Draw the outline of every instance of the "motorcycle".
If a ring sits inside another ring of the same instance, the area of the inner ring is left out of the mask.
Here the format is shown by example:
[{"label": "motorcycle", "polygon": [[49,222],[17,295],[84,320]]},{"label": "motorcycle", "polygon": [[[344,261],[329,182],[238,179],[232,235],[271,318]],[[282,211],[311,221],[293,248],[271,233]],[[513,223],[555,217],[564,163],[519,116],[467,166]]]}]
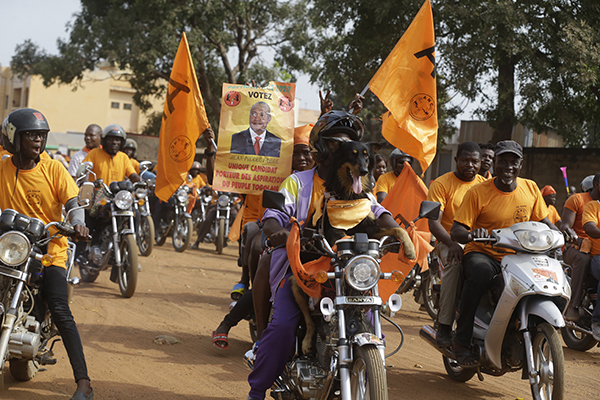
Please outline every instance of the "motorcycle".
[{"label": "motorcycle", "polygon": [[565,382],[564,355],[557,329],[565,326],[562,314],[568,303],[570,295],[570,287],[559,261],[548,256],[549,252],[564,245],[564,238],[560,232],[551,230],[545,224],[531,221],[518,223],[508,228],[493,230],[489,238],[476,238],[475,241],[492,243],[494,247],[513,250],[517,254],[507,254],[501,261],[502,272],[493,279],[488,295],[483,297],[477,310],[473,332],[473,347],[479,359],[479,366],[469,368],[460,366],[452,349],[447,347],[439,348],[436,342],[436,332],[432,326],[426,325],[420,331],[420,336],[442,353],[444,366],[451,379],[465,383],[477,373],[479,379],[483,380],[483,373],[500,376],[508,372],[522,370],[522,377],[529,380],[534,399],[563,398]]},{"label": "motorcycle", "polygon": [[[134,184],[134,193],[136,201],[133,204],[137,224],[136,229],[137,234],[136,237],[139,250],[141,255],[147,257],[152,253],[154,243],[155,229],[153,220],[150,212],[150,208],[148,200],[148,191],[151,186],[153,189],[154,182],[151,180],[147,181],[141,181]],[[151,163],[150,161],[142,161],[140,164],[141,175],[144,175],[144,172],[149,170]]]},{"label": "motorcycle", "polygon": [[231,210],[234,202],[234,197],[231,193],[223,192],[218,192],[217,207],[217,211],[213,227],[211,230],[211,234],[215,242],[217,253],[222,254],[229,234]]},{"label": "motorcycle", "polygon": [[[29,217],[10,209],[4,209],[0,215],[0,330],[0,390],[4,389],[5,376],[4,363],[8,361],[10,374],[18,381],[29,381],[36,375],[40,365],[48,365],[56,363],[52,350],[57,338],[49,342],[59,334],[41,292],[41,285],[45,267],[52,265],[53,257],[42,252],[51,239],[62,236],[75,237],[75,231],[68,222],[51,222],[45,225],[41,220]],[[79,206],[74,209],[89,208],[93,193],[93,185],[89,183],[82,186],[78,198]],[[66,265],[69,278],[73,265],[74,246],[71,245]],[[79,284],[79,278],[67,279],[69,286]],[[50,234],[51,228],[54,233]]]},{"label": "motorcycle", "polygon": [[[591,329],[592,320],[592,316],[598,295],[597,290],[598,281],[589,273],[584,285],[582,301],[580,309],[580,316],[579,320],[575,322],[565,320],[565,327],[561,327],[561,334],[565,343],[569,348],[580,351],[586,351],[597,345],[600,346],[600,343],[594,339]],[[570,283],[571,277],[571,268],[567,263],[560,262]]]},{"label": "motorcycle", "polygon": [[209,185],[195,190],[198,197],[191,211],[191,215],[193,226],[193,230],[196,231],[198,230],[201,224],[205,219],[208,206],[209,206],[212,199],[212,190]]},{"label": "motorcycle", "polygon": [[[331,259],[333,272],[318,271],[314,279],[323,285],[323,295],[316,310],[311,315],[315,325],[315,351],[303,355],[301,342],[302,330],[297,332],[295,351],[286,364],[284,371],[276,381],[271,394],[276,399],[374,399],[379,400],[388,398],[385,358],[385,343],[383,339],[381,318],[391,321],[383,313],[392,314],[400,310],[402,300],[398,294],[392,293],[385,307],[379,293],[379,279],[389,279],[399,284],[403,277],[399,271],[381,273],[379,262],[383,254],[388,251],[398,252],[401,248],[395,238],[385,237],[380,240],[370,239],[362,232],[351,238],[345,238],[335,241],[336,251],[331,248],[325,237],[309,229],[303,229],[300,244],[312,252],[318,252]],[[263,206],[285,212],[283,194],[266,190],[263,196]],[[429,208],[430,204],[425,204],[419,213],[422,218],[435,218],[440,214]],[[252,368],[251,353],[246,353],[247,364]],[[401,328],[394,324],[401,333]],[[290,235],[294,235],[294,227]]]},{"label": "motorcycle", "polygon": [[95,282],[100,272],[112,265],[111,276],[111,281],[118,282],[121,295],[126,298],[132,297],[135,292],[138,276],[138,259],[135,229],[133,185],[130,181],[112,182],[109,187],[100,179],[96,179],[92,162],[84,162],[78,170],[78,176],[84,177],[87,172],[95,178],[94,185],[95,189],[94,196],[89,212],[90,217],[95,218],[97,222],[91,242],[77,259],[82,282]]},{"label": "motorcycle", "polygon": [[167,203],[163,205],[163,209],[161,213],[156,242],[157,246],[162,246],[165,242],[168,236],[171,234],[174,248],[178,252],[182,252],[186,250],[191,240],[193,229],[193,225],[191,216],[187,211],[187,206],[194,195],[193,188],[183,183],[171,197]]}]

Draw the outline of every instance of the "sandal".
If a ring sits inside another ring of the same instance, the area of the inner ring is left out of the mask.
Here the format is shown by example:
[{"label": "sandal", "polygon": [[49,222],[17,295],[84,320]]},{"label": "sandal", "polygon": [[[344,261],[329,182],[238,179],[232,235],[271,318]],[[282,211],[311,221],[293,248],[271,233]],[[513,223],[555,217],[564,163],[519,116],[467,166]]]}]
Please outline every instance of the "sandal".
[{"label": "sandal", "polygon": [[232,300],[236,301],[240,299],[244,294],[245,293],[247,288],[245,284],[240,283],[236,283],[238,284],[235,284],[231,292],[230,296]]},{"label": "sandal", "polygon": [[455,357],[456,355],[456,360],[460,366],[467,368],[476,367],[479,365],[479,361],[475,355],[471,352],[469,348],[463,346],[457,343],[454,343],[453,350]]},{"label": "sandal", "polygon": [[228,345],[228,336],[226,333],[216,334],[216,331],[213,331],[212,335],[212,339],[213,345],[217,348],[224,350],[228,350],[229,346]]}]

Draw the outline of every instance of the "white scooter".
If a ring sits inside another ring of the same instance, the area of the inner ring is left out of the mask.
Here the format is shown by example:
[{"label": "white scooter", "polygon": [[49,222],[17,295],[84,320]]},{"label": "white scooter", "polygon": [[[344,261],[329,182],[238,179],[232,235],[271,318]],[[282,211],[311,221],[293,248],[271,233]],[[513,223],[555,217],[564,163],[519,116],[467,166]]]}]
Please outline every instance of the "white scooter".
[{"label": "white scooter", "polygon": [[559,231],[550,230],[547,225],[537,222],[523,222],[504,229],[492,230],[490,238],[479,238],[474,241],[488,242],[495,247],[513,250],[517,253],[504,256],[501,263],[502,272],[495,277],[487,296],[483,296],[476,313],[472,344],[479,357],[479,366],[471,368],[463,367],[458,364],[451,348],[439,348],[436,343],[436,332],[432,326],[426,325],[420,330],[420,336],[442,353],[446,371],[451,378],[464,383],[477,374],[479,379],[483,380],[482,372],[499,377],[507,372],[522,370],[522,378],[529,380],[534,399],[563,399],[565,382],[564,356],[559,334],[556,329],[566,326],[562,314],[568,303],[571,290],[559,261],[548,256],[547,253],[564,245],[564,238]]}]

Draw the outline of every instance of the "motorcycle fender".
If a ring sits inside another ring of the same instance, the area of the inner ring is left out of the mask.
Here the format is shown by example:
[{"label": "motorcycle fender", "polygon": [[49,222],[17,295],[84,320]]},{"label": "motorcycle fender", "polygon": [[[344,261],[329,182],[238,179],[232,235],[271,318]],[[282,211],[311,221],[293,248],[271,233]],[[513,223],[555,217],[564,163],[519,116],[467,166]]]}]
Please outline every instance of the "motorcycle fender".
[{"label": "motorcycle fender", "polygon": [[190,213],[185,212],[184,215],[185,218],[189,218],[191,219],[192,217]]},{"label": "motorcycle fender", "polygon": [[353,343],[356,344],[361,347],[367,345],[383,345],[383,344],[382,340],[378,338],[375,334],[371,333],[361,333],[356,335],[355,335],[352,340]]},{"label": "motorcycle fender", "polygon": [[146,217],[150,216],[150,213],[148,212],[142,212],[140,213],[142,217]]},{"label": "motorcycle fender", "polygon": [[523,330],[527,329],[530,315],[535,315],[541,318],[556,328],[561,328],[565,326],[564,319],[561,312],[555,303],[548,299],[538,298],[530,298],[525,301],[520,311],[520,315],[521,325],[520,329]]},{"label": "motorcycle fender", "polygon": [[121,236],[124,235],[131,234],[135,235],[135,231],[131,229],[126,229],[122,231],[121,232]]}]

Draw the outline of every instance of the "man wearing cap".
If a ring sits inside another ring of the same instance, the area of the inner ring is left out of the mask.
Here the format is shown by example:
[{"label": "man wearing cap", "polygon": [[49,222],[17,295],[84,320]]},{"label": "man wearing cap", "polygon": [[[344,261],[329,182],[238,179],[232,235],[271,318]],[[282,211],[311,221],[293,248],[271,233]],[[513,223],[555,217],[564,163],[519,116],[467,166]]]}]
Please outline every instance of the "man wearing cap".
[{"label": "man wearing cap", "polygon": [[393,170],[380,176],[373,190],[379,203],[383,201],[394,185],[397,178],[403,170],[405,162],[411,163],[413,157],[396,148],[390,155],[390,163]]},{"label": "man wearing cap", "polygon": [[572,296],[568,307],[564,315],[565,319],[571,321],[579,321],[579,308],[581,305],[583,290],[583,286],[590,267],[591,259],[589,253],[591,246],[588,236],[583,226],[583,212],[586,205],[593,200],[600,200],[600,190],[593,185],[593,175],[584,178],[581,184],[581,189],[585,192],[581,193],[576,193],[568,198],[564,205],[561,223],[561,230],[572,236],[571,230],[575,232],[579,239],[574,243],[567,244],[566,248],[563,253],[563,261],[571,266],[571,290]]},{"label": "man wearing cap", "polygon": [[552,229],[558,229],[547,219],[548,211],[537,184],[530,180],[518,178],[523,162],[522,147],[513,140],[497,142],[495,149],[494,171],[497,176],[473,187],[465,195],[462,204],[455,215],[451,236],[453,240],[466,245],[463,260],[463,271],[465,279],[460,304],[460,312],[455,333],[454,349],[458,362],[464,366],[473,366],[478,364],[478,360],[471,354],[470,349],[475,313],[481,299],[488,290],[493,277],[501,271],[500,262],[505,253],[499,253],[488,244],[473,242],[473,238],[488,238],[491,230],[506,228],[518,222],[537,221],[545,223]]}]

